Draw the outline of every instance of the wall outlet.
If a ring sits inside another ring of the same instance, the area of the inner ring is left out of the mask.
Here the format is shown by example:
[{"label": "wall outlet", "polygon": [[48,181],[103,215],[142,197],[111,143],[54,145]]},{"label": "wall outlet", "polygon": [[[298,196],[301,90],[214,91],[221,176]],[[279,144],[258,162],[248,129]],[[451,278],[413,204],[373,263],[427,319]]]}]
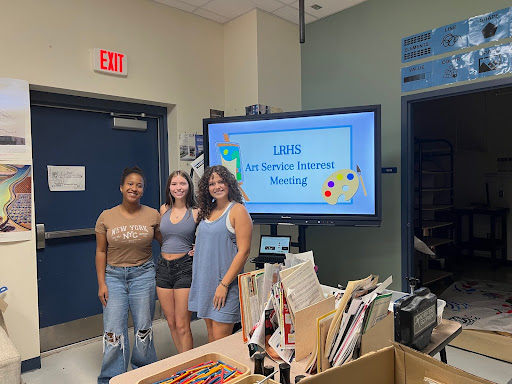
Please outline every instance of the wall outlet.
[{"label": "wall outlet", "polygon": [[502,189],[498,190],[498,196],[499,198],[503,198],[504,196],[504,191],[505,190]]}]

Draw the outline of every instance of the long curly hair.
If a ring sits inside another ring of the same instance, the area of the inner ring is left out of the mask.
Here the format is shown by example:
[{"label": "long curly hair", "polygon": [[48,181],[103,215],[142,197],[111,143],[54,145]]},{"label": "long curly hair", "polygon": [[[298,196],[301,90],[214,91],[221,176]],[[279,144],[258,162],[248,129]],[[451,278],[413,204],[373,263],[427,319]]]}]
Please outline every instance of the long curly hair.
[{"label": "long curly hair", "polygon": [[216,205],[216,201],[211,197],[209,190],[209,182],[215,172],[226,184],[228,188],[228,200],[237,202],[243,204],[243,200],[238,183],[234,175],[225,167],[221,165],[216,165],[211,167],[206,168],[204,173],[199,182],[198,189],[199,215],[200,220],[209,217]]},{"label": "long curly hair", "polygon": [[166,199],[165,203],[167,207],[172,208],[175,202],[175,198],[171,195],[170,190],[170,186],[173,178],[177,176],[181,176],[181,177],[185,178],[189,186],[185,202],[187,208],[196,208],[197,204],[194,191],[194,187],[193,183],[189,174],[184,171],[180,170],[176,170],[169,175],[166,185],[165,193]]}]

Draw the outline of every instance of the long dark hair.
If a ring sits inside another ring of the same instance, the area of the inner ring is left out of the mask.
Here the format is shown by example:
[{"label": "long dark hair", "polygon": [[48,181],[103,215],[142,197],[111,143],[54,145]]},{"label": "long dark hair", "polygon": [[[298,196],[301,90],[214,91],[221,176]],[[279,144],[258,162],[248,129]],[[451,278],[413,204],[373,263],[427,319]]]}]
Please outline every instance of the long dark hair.
[{"label": "long dark hair", "polygon": [[120,186],[124,185],[125,180],[128,175],[133,174],[138,174],[142,177],[145,188],[146,183],[146,179],[142,169],[137,166],[132,166],[134,167],[128,167],[124,169],[121,178]]},{"label": "long dark hair", "polygon": [[217,166],[207,167],[198,184],[198,199],[200,211],[199,214],[199,220],[209,217],[216,204],[209,192],[209,182],[215,172],[228,186],[228,200],[237,202],[243,204],[243,200],[238,183],[234,175],[225,167],[221,165],[215,165]]},{"label": "long dark hair", "polygon": [[166,198],[166,203],[165,201],[167,207],[171,207],[175,204],[175,199],[170,193],[170,188],[171,182],[174,177],[179,176],[185,178],[189,186],[185,202],[187,208],[195,208],[197,205],[194,192],[194,188],[193,183],[189,175],[185,172],[181,170],[176,170],[169,175],[166,186],[165,194]]}]

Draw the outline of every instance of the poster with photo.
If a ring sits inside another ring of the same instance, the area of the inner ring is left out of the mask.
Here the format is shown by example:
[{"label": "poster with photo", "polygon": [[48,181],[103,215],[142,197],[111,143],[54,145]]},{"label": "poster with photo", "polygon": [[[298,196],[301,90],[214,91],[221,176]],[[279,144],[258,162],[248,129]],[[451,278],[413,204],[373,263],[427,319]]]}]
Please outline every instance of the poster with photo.
[{"label": "poster with photo", "polygon": [[27,147],[29,143],[26,142],[28,135],[27,133],[30,128],[30,113],[29,90],[28,82],[23,80],[0,78],[0,155],[9,154],[26,154],[28,150]]},{"label": "poster with photo", "polygon": [[31,165],[9,164],[4,162],[0,162],[0,242],[6,242],[30,240],[32,228],[32,182]]},{"label": "poster with photo", "polygon": [[183,133],[179,135],[179,139],[180,159],[182,161],[190,161],[195,159],[196,155],[196,151],[195,134],[189,133]]}]

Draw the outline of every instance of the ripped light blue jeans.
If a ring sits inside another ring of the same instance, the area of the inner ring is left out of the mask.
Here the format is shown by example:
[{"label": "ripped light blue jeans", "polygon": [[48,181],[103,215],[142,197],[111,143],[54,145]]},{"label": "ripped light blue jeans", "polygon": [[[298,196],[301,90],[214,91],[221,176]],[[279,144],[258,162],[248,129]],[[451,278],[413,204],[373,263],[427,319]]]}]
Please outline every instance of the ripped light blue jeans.
[{"label": "ripped light blue jeans", "polygon": [[155,268],[153,259],[151,259],[140,266],[134,267],[114,267],[107,264],[105,277],[108,293],[107,306],[103,308],[104,333],[103,338],[103,359],[101,372],[98,378],[98,384],[107,384],[111,378],[127,371],[130,354],[130,349],[128,335],[128,311],[131,311],[134,324],[135,341],[131,358],[131,364],[133,369],[155,362],[157,358],[153,340],[152,321],[155,309]]}]

